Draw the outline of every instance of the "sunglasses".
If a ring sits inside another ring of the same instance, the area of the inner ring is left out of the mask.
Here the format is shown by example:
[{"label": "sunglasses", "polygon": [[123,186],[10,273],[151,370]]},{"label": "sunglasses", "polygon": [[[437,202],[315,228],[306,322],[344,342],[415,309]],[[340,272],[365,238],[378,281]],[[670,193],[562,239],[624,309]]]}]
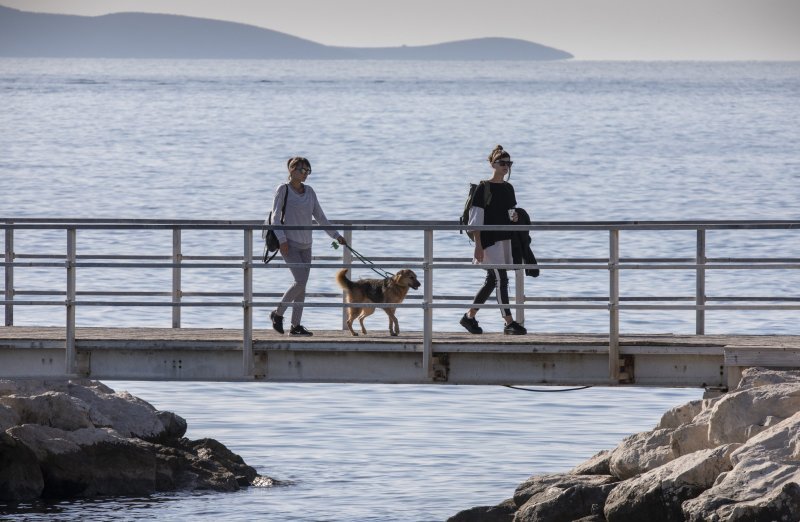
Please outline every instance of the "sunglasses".
[{"label": "sunglasses", "polygon": [[297,169],[297,170],[304,174],[308,175],[309,174],[312,172],[312,169],[310,168],[301,167]]},{"label": "sunglasses", "polygon": [[498,160],[494,163],[496,163],[501,166],[506,166],[510,167],[513,165],[513,161],[509,160]]}]

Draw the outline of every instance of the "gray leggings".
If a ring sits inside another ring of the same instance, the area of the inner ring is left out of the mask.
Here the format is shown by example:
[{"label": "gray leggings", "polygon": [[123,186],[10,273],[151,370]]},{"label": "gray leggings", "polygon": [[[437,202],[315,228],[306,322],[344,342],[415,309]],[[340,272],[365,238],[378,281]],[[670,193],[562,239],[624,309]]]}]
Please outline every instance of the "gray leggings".
[{"label": "gray leggings", "polygon": [[[285,303],[294,303],[292,307],[292,312],[291,325],[295,326],[300,325],[303,311],[303,306],[296,303],[303,303],[305,299],[306,285],[309,277],[310,267],[289,267],[294,278],[294,283],[286,291],[281,299],[284,304],[279,305],[276,311],[277,315],[282,316],[289,305]],[[297,249],[290,246],[288,254],[284,258],[285,263],[310,263],[312,258],[312,249]]]}]

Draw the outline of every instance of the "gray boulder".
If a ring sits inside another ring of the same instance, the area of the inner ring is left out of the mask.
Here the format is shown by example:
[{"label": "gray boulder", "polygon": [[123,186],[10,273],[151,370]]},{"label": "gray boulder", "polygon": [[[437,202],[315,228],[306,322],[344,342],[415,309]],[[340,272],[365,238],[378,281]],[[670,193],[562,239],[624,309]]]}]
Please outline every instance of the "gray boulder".
[{"label": "gray boulder", "polygon": [[219,491],[232,491],[252,485],[267,487],[279,483],[268,477],[262,477],[238,456],[213,439],[193,441],[183,438],[187,428],[186,421],[174,413],[158,411],[149,404],[125,392],[117,393],[101,383],[86,381],[0,381],[0,492],[0,500],[25,501],[40,498],[61,498],[107,496],[134,496],[185,489],[207,489]]},{"label": "gray boulder", "polygon": [[514,522],[571,522],[578,519],[602,514],[603,507],[609,494],[617,485],[615,478],[608,476],[592,476],[592,480],[585,480],[580,476],[572,476],[573,480],[551,487],[539,494],[535,495],[517,510]]},{"label": "gray boulder", "polygon": [[515,513],[517,508],[512,498],[507,500],[496,506],[480,506],[471,508],[460,512],[453,516],[448,518],[446,522],[513,522]]},{"label": "gray boulder", "polygon": [[713,487],[683,505],[683,511],[687,520],[697,521],[712,520],[796,520],[796,514],[800,512],[800,498],[797,493],[800,482],[800,412],[750,439],[731,454],[732,470],[719,476]]},{"label": "gray boulder", "polygon": [[155,492],[155,474],[156,460],[154,446],[143,441],[124,438],[109,428],[86,428],[70,431],[38,425],[27,424],[9,429],[8,434],[30,448],[37,457],[44,481],[43,498],[65,498],[115,495],[130,496],[144,495]]},{"label": "gray boulder", "polygon": [[536,476],[531,477],[516,489],[513,499],[518,508],[515,522],[570,521],[601,512],[606,498],[618,481],[615,477],[608,475],[576,475],[565,473]]},{"label": "gray boulder", "polygon": [[621,480],[627,479],[656,468],[672,460],[675,456],[673,452],[671,439],[672,429],[658,429],[648,432],[644,432],[632,435],[624,439],[611,453],[609,463],[611,474]]},{"label": "gray boulder", "polygon": [[604,514],[608,522],[639,520],[646,520],[650,522],[677,522],[683,520],[681,505],[683,501],[693,498],[712,486],[718,475],[732,468],[730,454],[739,445],[729,445],[710,450],[699,451],[674,460],[660,467],[625,481],[618,485],[610,494],[605,504]]},{"label": "gray boulder", "polygon": [[610,468],[610,463],[611,451],[607,450],[602,450],[586,461],[585,461],[572,469],[567,473],[574,475],[611,475]]},{"label": "gray boulder", "polygon": [[[690,402],[666,412],[654,430],[633,435],[625,439],[612,452],[602,451],[566,473],[533,476],[517,487],[513,500],[515,507],[514,522],[526,522],[534,520],[588,522],[687,520],[693,522],[747,522],[798,521],[800,510],[800,371],[781,371],[750,367],[744,371],[739,387],[721,396]],[[505,517],[511,504],[507,501],[500,505],[463,511],[461,521],[482,520],[481,514],[502,512]]]},{"label": "gray boulder", "polygon": [[789,382],[763,386],[753,387],[731,392],[722,397],[713,407],[709,423],[709,439],[712,444],[719,445],[734,442],[742,443],[752,436],[783,419],[790,417],[800,410],[800,382]]},{"label": "gray boulder", "polygon": [[35,454],[26,446],[19,441],[4,432],[0,432],[0,501],[19,502],[40,497],[44,488],[44,480]]}]

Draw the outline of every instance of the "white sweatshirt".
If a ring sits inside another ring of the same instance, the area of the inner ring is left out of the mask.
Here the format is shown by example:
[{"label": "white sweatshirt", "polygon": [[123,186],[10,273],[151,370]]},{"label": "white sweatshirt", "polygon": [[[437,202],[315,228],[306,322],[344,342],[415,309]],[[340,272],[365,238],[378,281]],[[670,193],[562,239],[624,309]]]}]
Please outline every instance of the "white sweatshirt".
[{"label": "white sweatshirt", "polygon": [[[284,197],[288,189],[288,198],[286,202],[286,215],[284,225],[312,225],[312,216],[320,225],[329,226],[330,224],[321,207],[314,191],[311,186],[304,184],[305,190],[303,194],[299,194],[287,184],[281,184],[276,188],[272,208],[272,224],[280,224]],[[312,230],[282,230],[276,229],[275,233],[281,244],[288,240],[291,246],[302,249],[312,248]],[[329,228],[326,232],[332,239],[337,239],[340,234],[335,230]],[[268,224],[266,219],[264,224]]]}]

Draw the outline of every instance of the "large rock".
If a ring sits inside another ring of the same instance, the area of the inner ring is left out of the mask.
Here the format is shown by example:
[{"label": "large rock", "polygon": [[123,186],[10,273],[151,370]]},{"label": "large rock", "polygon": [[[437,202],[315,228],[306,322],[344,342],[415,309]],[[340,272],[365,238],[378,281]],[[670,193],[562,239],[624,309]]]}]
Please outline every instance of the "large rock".
[{"label": "large rock", "polygon": [[691,423],[695,417],[703,411],[704,407],[704,400],[694,400],[683,405],[674,407],[663,414],[661,419],[655,429],[676,429],[683,425]]},{"label": "large rock", "polygon": [[3,432],[7,429],[16,425],[20,424],[20,416],[11,408],[1,403],[0,404],[0,432]]},{"label": "large rock", "polygon": [[633,520],[646,520],[650,522],[678,522],[683,520],[681,505],[683,501],[693,498],[712,486],[718,475],[732,468],[730,454],[739,445],[729,445],[710,450],[705,450],[681,457],[658,468],[621,483],[611,492],[605,504],[604,514],[608,522],[621,522]]},{"label": "large rock", "polygon": [[713,407],[709,423],[709,439],[712,444],[719,445],[734,442],[743,442],[769,426],[793,415],[800,410],[800,382],[788,382],[766,386],[759,386],[731,392],[722,397]]},{"label": "large rock", "polygon": [[60,498],[103,496],[136,496],[183,489],[209,489],[219,491],[233,491],[250,485],[269,486],[277,483],[268,477],[262,477],[238,456],[213,439],[193,441],[183,438],[187,428],[185,420],[171,412],[158,411],[149,404],[125,392],[117,393],[101,383],[89,382],[0,381],[0,477],[0,500],[25,501],[41,497]]},{"label": "large rock", "polygon": [[517,507],[512,498],[507,500],[496,506],[483,506],[475,507],[462,511],[447,519],[447,522],[513,522]]},{"label": "large rock", "polygon": [[712,487],[696,498],[684,504],[683,511],[687,520],[697,521],[714,520],[794,520],[800,510],[800,444],[800,412],[754,437],[731,454],[731,460],[735,467],[729,472],[721,475]]},{"label": "large rock", "polygon": [[70,432],[45,426],[27,424],[7,430],[9,434],[32,450],[38,459],[45,485],[42,496],[46,498],[63,498],[117,495],[130,496],[146,495],[156,491],[155,482],[156,454],[154,446],[141,440],[124,438],[109,428],[83,428]]},{"label": "large rock", "polygon": [[672,460],[675,456],[672,449],[671,429],[659,429],[648,432],[644,432],[632,435],[626,438],[612,451],[609,462],[611,474],[619,479],[624,480],[656,468]]},{"label": "large rock", "polygon": [[602,514],[603,507],[609,494],[617,485],[615,477],[595,475],[591,476],[566,475],[567,480],[557,485],[552,486],[530,498],[526,503],[519,507],[514,518],[514,522],[570,522],[582,518]]},{"label": "large rock", "polygon": [[20,502],[40,497],[44,488],[44,480],[35,454],[24,444],[4,432],[0,432],[0,501]]},{"label": "large rock", "polygon": [[569,474],[578,475],[611,475],[610,468],[610,463],[611,451],[607,450],[602,450],[586,461],[580,464],[569,471]]},{"label": "large rock", "polygon": [[[566,473],[533,476],[518,486],[514,496],[514,522],[546,521],[601,522],[628,521],[755,522],[800,522],[800,371],[782,371],[751,368],[744,371],[739,387],[722,396],[688,403],[666,412],[655,429],[627,437],[611,452],[601,452]],[[483,507],[461,512],[459,522],[479,521],[482,514],[502,512],[505,517],[511,504],[505,502],[492,508]]]}]

